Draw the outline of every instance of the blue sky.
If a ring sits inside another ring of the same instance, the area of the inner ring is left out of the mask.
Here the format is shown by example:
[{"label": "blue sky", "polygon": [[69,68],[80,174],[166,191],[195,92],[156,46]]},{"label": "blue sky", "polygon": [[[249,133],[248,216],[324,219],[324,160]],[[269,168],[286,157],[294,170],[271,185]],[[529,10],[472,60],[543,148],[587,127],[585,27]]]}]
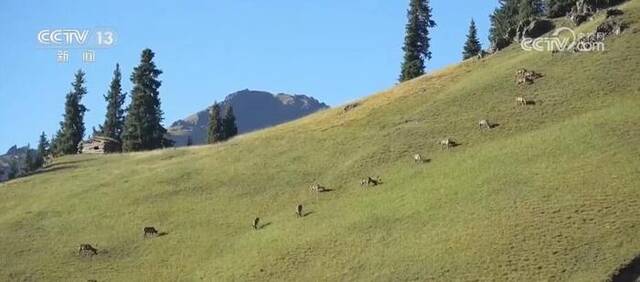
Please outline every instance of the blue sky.
[{"label": "blue sky", "polygon": [[[90,109],[85,118],[87,130],[103,122],[106,105],[102,96],[107,90],[116,63],[120,63],[123,73],[123,89],[128,92],[131,88],[129,77],[139,58],[142,49],[151,48],[156,54],[156,65],[165,72],[161,77],[163,84],[160,88],[165,125],[202,109],[232,92],[246,88],[277,93],[306,94],[334,106],[389,88],[395,84],[398,76],[408,0],[332,0],[310,1],[288,0],[144,1],[73,1],[69,0],[47,1],[1,0],[0,5],[0,32],[2,39],[0,46],[0,154],[14,144],[35,146],[40,132],[45,131],[49,136],[56,131],[62,118],[64,99],[76,70],[82,68],[87,74],[88,93],[83,102]],[[432,45],[433,59],[427,64],[430,71],[461,61],[461,50],[471,17],[476,20],[483,46],[487,47],[488,17],[498,1],[432,0],[431,4],[438,27],[432,30]],[[118,42],[110,48],[100,49],[89,48],[69,49],[69,63],[63,64],[56,62],[57,49],[44,48],[36,41],[39,30],[61,28],[89,29],[92,33],[106,27],[116,32]],[[95,63],[86,63],[81,60],[83,50],[95,50]]]}]

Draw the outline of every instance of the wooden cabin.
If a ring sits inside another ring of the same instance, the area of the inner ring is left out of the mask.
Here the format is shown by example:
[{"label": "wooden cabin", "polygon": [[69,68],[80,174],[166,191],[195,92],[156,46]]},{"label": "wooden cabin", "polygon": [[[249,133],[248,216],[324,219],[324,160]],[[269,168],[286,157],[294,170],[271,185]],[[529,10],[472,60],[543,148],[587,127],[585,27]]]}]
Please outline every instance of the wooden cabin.
[{"label": "wooden cabin", "polygon": [[120,152],[121,145],[119,141],[115,139],[103,136],[95,136],[90,139],[82,141],[78,144],[78,152],[84,154],[100,154],[113,153]]}]

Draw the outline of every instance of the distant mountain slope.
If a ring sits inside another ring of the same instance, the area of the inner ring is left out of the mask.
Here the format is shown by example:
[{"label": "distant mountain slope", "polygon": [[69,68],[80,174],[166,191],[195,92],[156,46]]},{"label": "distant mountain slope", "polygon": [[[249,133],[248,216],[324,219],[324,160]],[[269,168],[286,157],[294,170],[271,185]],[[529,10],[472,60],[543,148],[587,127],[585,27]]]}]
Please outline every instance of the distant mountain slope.
[{"label": "distant mountain slope", "polygon": [[[328,106],[312,97],[301,95],[296,95],[280,94],[274,95],[268,92],[250,90],[246,89],[228,95],[222,103],[224,107],[231,105],[236,116],[239,133],[244,133],[272,126],[300,118],[320,110],[328,108]],[[193,144],[205,144],[210,116],[208,108],[186,118],[175,122],[168,128],[169,137],[176,142],[177,147],[186,145],[188,136],[191,136]]]},{"label": "distant mountain slope", "polygon": [[0,182],[7,180],[9,174],[11,161],[15,160],[17,163],[20,172],[22,170],[25,162],[26,153],[29,148],[26,146],[18,148],[18,147],[14,145],[3,155],[0,155]]}]

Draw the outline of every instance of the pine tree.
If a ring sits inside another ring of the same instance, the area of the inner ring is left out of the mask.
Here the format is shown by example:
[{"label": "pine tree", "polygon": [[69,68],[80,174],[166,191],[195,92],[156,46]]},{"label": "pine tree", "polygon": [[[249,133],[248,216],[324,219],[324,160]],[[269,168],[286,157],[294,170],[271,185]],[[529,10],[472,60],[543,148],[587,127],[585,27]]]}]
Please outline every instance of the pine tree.
[{"label": "pine tree", "polygon": [[122,93],[121,82],[121,73],[119,64],[116,64],[116,67],[113,73],[113,78],[111,82],[109,90],[104,97],[107,104],[107,110],[104,123],[100,128],[100,135],[112,138],[120,142],[124,124],[124,113],[123,106],[126,97],[126,93]]},{"label": "pine tree", "polygon": [[26,151],[25,153],[25,157],[24,174],[28,174],[36,169],[36,162],[34,154],[35,153],[31,150],[30,145],[27,145]]},{"label": "pine tree", "polygon": [[463,52],[463,59],[465,60],[472,57],[477,56],[482,50],[481,44],[477,35],[477,29],[474,21],[472,18],[470,25],[469,30]]},{"label": "pine tree", "polygon": [[60,130],[59,130],[53,135],[52,136],[50,142],[50,152],[53,156],[57,156],[61,155],[60,149],[59,146],[58,136],[60,136]]},{"label": "pine tree", "polygon": [[511,44],[516,34],[517,28],[520,22],[538,17],[542,15],[544,8],[542,0],[499,0],[499,4],[490,17],[491,25],[489,38],[492,44],[493,49],[499,50],[504,48]]},{"label": "pine tree", "polygon": [[544,4],[546,8],[546,15],[551,18],[562,17],[566,15],[576,4],[577,0],[546,0]]},{"label": "pine tree", "polygon": [[404,56],[399,79],[400,82],[412,79],[422,75],[425,71],[425,60],[431,59],[432,54],[429,50],[430,46],[429,29],[435,27],[436,23],[432,19],[431,13],[432,11],[429,5],[429,0],[410,0],[410,6],[407,13],[408,22],[406,25],[406,31],[404,44],[403,48]]},{"label": "pine tree", "polygon": [[162,112],[158,89],[161,85],[161,81],[157,78],[163,72],[158,69],[153,61],[155,55],[150,49],[146,49],[142,52],[140,64],[134,70],[131,76],[131,80],[134,86],[131,92],[131,103],[128,109],[127,117],[125,118],[124,129],[122,136],[124,151],[133,151],[150,150],[165,147],[168,143],[164,136],[167,130],[161,125],[163,112]]},{"label": "pine tree", "polygon": [[43,166],[44,162],[44,158],[49,155],[50,151],[50,144],[44,132],[42,132],[39,138],[39,139],[36,156],[36,160],[35,164],[38,168]]},{"label": "pine tree", "polygon": [[226,110],[225,116],[222,120],[223,132],[223,140],[227,140],[237,135],[238,133],[238,129],[236,123],[236,118],[234,114],[233,108],[230,104]]},{"label": "pine tree", "polygon": [[77,154],[77,146],[84,136],[85,131],[84,120],[84,115],[87,109],[81,102],[82,98],[87,92],[85,85],[84,87],[85,79],[84,80],[85,73],[81,70],[78,71],[75,75],[75,81],[72,83],[73,89],[66,97],[64,120],[60,123],[61,127],[59,133],[56,137],[56,149],[59,154]]},{"label": "pine tree", "polygon": [[210,113],[210,117],[208,135],[208,143],[211,144],[220,142],[224,140],[224,131],[223,124],[221,118],[221,108],[218,103],[214,103],[211,109]]},{"label": "pine tree", "polygon": [[540,16],[543,12],[543,6],[541,0],[520,0],[518,7],[518,21],[520,22],[526,20],[532,19]]},{"label": "pine tree", "polygon": [[492,48],[498,50],[505,48],[512,42],[518,24],[519,0],[499,0],[498,8],[496,8],[490,17],[491,25],[489,39],[492,44]]}]

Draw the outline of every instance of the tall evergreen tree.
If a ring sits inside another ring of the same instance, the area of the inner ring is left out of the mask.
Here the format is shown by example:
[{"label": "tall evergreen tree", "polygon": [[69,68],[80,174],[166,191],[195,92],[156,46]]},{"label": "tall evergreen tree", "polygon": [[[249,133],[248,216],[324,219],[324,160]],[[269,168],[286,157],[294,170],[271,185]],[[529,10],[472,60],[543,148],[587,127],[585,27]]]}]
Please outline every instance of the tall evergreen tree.
[{"label": "tall evergreen tree", "polygon": [[60,136],[61,132],[59,129],[54,135],[52,135],[50,142],[50,152],[53,156],[57,156],[61,155],[60,149],[59,146],[58,136]]},{"label": "tall evergreen tree", "polygon": [[84,87],[85,79],[84,80],[85,73],[79,69],[75,75],[75,79],[72,84],[73,90],[66,96],[64,120],[60,123],[61,127],[59,133],[56,138],[56,148],[59,154],[77,154],[77,146],[84,136],[85,131],[84,120],[84,115],[87,109],[81,102],[82,98],[87,92],[85,85]]},{"label": "tall evergreen tree", "polygon": [[116,67],[113,73],[113,78],[111,82],[109,90],[104,97],[107,104],[107,109],[104,124],[100,126],[100,135],[112,138],[121,142],[121,136],[124,125],[124,113],[123,106],[126,97],[126,93],[122,93],[121,82],[121,73],[119,64],[116,64]]},{"label": "tall evergreen tree", "polygon": [[463,59],[467,59],[478,55],[482,50],[481,44],[478,37],[476,25],[473,19],[472,19],[470,24],[469,31],[467,35],[467,39],[464,46],[463,53]]},{"label": "tall evergreen tree", "polygon": [[542,15],[543,11],[543,5],[541,0],[520,0],[518,7],[518,21],[522,21],[538,17]]},{"label": "tall evergreen tree", "polygon": [[38,168],[36,166],[36,161],[33,150],[30,147],[30,145],[27,145],[27,148],[25,153],[25,157],[24,174],[28,174]]},{"label": "tall evergreen tree", "polygon": [[158,77],[163,72],[158,69],[153,61],[155,55],[150,49],[146,49],[142,52],[140,64],[134,70],[131,76],[131,80],[134,86],[131,92],[131,101],[125,121],[122,137],[123,141],[123,150],[128,151],[133,151],[150,150],[164,147],[167,143],[164,137],[166,130],[161,124],[163,119],[158,88],[162,85]]},{"label": "tall evergreen tree", "polygon": [[516,28],[520,22],[541,16],[543,14],[544,6],[542,0],[499,0],[498,8],[496,8],[490,17],[491,25],[489,39],[493,45],[492,47],[499,50],[511,44],[516,33]]},{"label": "tall evergreen tree", "polygon": [[490,17],[491,24],[489,37],[494,49],[501,49],[509,45],[515,35],[515,29],[518,24],[519,0],[499,0],[499,4]]},{"label": "tall evergreen tree", "polygon": [[230,104],[226,110],[224,118],[222,119],[222,123],[224,135],[224,140],[230,139],[238,134],[238,129],[236,123],[236,118],[234,113],[233,108]]},{"label": "tall evergreen tree", "polygon": [[546,15],[551,18],[562,17],[566,15],[576,4],[577,0],[546,0],[544,4],[545,8]]},{"label": "tall evergreen tree", "polygon": [[224,140],[225,134],[222,120],[221,119],[221,108],[218,103],[214,103],[211,109],[210,113],[210,117],[208,133],[208,143],[211,144],[220,142]]},{"label": "tall evergreen tree", "polygon": [[50,144],[45,133],[43,132],[42,132],[39,138],[39,139],[36,156],[36,164],[35,162],[36,167],[42,167],[44,163],[44,158],[49,155],[50,149]]},{"label": "tall evergreen tree", "polygon": [[429,29],[435,27],[436,23],[432,19],[431,13],[432,11],[429,5],[429,0],[410,0],[410,6],[407,13],[408,22],[406,25],[406,31],[403,49],[404,55],[399,81],[404,81],[412,79],[422,75],[425,71],[425,60],[431,59]]}]

